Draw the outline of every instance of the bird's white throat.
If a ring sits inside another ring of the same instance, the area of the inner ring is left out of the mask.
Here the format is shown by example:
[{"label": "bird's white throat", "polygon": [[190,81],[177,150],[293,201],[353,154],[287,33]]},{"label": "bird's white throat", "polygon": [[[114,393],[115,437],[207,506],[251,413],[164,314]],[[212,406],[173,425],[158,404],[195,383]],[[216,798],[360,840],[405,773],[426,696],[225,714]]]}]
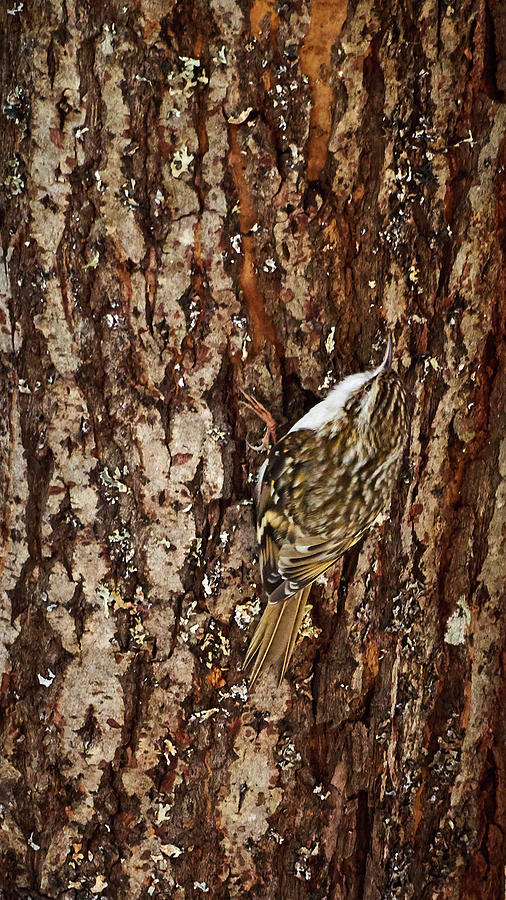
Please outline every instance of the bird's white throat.
[{"label": "bird's white throat", "polygon": [[331,389],[326,398],[317,404],[290,428],[290,432],[302,429],[318,430],[332,421],[337,420],[341,417],[345,405],[350,396],[372,378],[377,375],[381,367],[377,369],[354,374],[347,377]]}]

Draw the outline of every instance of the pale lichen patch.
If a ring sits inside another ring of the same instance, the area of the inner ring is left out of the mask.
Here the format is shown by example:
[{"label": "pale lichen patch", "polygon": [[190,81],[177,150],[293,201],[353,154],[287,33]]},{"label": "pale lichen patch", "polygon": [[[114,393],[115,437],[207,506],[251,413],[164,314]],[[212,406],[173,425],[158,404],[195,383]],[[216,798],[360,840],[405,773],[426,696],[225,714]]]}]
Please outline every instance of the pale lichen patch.
[{"label": "pale lichen patch", "polygon": [[465,644],[471,619],[471,614],[466,601],[465,596],[458,601],[458,606],[448,619],[444,639],[446,643],[455,646]]},{"label": "pale lichen patch", "polygon": [[[272,786],[276,777],[276,769],[273,758],[275,736],[263,731],[257,736],[249,730],[242,729],[238,736],[234,749],[236,756],[228,771],[230,781],[227,795],[218,805],[223,833],[223,844],[233,870],[241,872],[245,890],[255,877],[255,867],[253,857],[247,847],[260,839],[269,829],[268,817],[273,814],[282,799],[282,789]],[[236,813],[241,799],[242,814],[239,820]],[[242,787],[246,781],[246,790]]]},{"label": "pale lichen patch", "polygon": [[[79,815],[83,816],[92,794],[96,791],[101,780],[104,762],[111,762],[121,739],[121,728],[111,726],[111,720],[122,726],[124,718],[124,703],[120,679],[128,663],[128,656],[117,660],[114,653],[114,623],[99,610],[91,615],[81,638],[81,653],[67,668],[56,705],[62,723],[61,736],[67,777],[77,778],[81,781],[83,793]],[[97,723],[93,738],[84,755],[86,764],[83,770],[83,746],[79,739],[79,732],[83,727],[89,712],[91,696],[94,716]]]}]

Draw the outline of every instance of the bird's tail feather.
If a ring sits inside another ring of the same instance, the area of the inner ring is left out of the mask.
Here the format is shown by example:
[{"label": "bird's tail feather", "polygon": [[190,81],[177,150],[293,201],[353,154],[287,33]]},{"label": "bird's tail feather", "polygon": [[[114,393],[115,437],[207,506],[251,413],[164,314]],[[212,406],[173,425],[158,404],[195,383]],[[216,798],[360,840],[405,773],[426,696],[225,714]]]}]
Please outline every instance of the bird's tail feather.
[{"label": "bird's tail feather", "polygon": [[250,679],[251,687],[255,682],[260,674],[273,664],[277,664],[279,669],[279,681],[281,681],[289,663],[303,616],[310,590],[309,585],[285,601],[267,605],[252,638],[245,657],[244,668],[248,667],[253,663]]}]

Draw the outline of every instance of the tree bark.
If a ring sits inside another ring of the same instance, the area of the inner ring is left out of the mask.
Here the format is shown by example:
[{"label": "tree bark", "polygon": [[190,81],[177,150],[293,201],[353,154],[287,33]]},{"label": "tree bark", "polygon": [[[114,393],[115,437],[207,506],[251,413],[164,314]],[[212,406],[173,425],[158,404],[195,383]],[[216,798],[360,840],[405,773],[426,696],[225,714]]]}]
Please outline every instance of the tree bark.
[{"label": "tree bark", "polygon": [[[506,469],[504,316],[506,15],[497,0],[373,5],[370,1],[179,0],[93,3],[12,0],[1,9],[2,58],[1,235],[2,568],[0,657],[2,718],[0,882],[4,898],[236,898],[456,898],[496,900],[504,895],[503,612]],[[387,519],[312,592],[312,606],[287,677],[278,689],[269,676],[250,692],[240,665],[261,604],[251,497],[263,428],[241,401],[240,388],[254,395],[275,415],[280,435],[338,379],[379,360],[388,328],[396,334],[396,365],[410,393],[411,435]]]}]

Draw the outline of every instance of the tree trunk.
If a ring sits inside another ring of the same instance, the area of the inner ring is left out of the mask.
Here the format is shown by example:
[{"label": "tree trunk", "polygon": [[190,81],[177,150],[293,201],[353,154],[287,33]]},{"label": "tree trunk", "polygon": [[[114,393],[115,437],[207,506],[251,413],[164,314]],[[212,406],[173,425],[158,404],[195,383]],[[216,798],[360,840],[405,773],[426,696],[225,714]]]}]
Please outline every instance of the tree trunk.
[{"label": "tree trunk", "polygon": [[[139,0],[135,2],[9,1],[2,8],[2,269],[1,347],[2,623],[0,647],[2,720],[0,881],[4,898],[236,898],[456,898],[497,900],[503,896],[505,774],[500,722],[506,472],[504,315],[506,15],[497,0],[440,3],[246,0]],[[280,435],[340,377],[379,361],[388,329],[396,335],[396,367],[408,386],[411,434],[388,517],[311,592],[312,610],[282,686],[266,676],[251,692],[240,666],[261,605],[251,495],[264,428],[241,401],[240,388],[258,397],[275,416]]]}]

